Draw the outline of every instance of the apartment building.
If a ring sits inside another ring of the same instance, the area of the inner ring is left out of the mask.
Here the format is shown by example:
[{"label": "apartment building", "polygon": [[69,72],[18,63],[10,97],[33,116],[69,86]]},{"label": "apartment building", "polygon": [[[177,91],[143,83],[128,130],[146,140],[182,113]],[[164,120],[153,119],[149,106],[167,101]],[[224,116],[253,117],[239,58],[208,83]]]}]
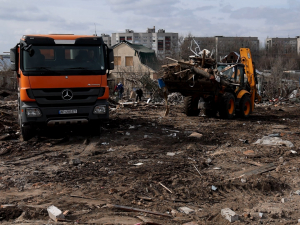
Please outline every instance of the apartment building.
[{"label": "apartment building", "polygon": [[216,36],[214,37],[195,37],[193,38],[198,44],[201,49],[207,49],[211,51],[214,49],[216,58],[218,59],[222,58],[228,54],[233,51],[239,52],[239,48],[246,47],[250,48],[252,55],[254,55],[258,54],[259,48],[259,42],[258,37],[232,37]]},{"label": "apartment building", "polygon": [[268,51],[272,51],[275,54],[295,54],[300,53],[300,39],[298,35],[297,37],[293,38],[277,38],[279,37],[273,38],[267,38],[266,41],[266,48]]},{"label": "apartment building", "polygon": [[154,50],[157,56],[162,58],[166,56],[169,56],[173,54],[178,52],[178,33],[165,32],[165,30],[163,29],[159,29],[156,33],[156,29],[155,26],[152,28],[148,28],[146,32],[135,32],[133,31],[134,30],[126,29],[124,33],[114,33],[112,34],[111,45],[115,45],[123,41],[125,41],[129,42],[133,44],[140,44],[146,47]]}]

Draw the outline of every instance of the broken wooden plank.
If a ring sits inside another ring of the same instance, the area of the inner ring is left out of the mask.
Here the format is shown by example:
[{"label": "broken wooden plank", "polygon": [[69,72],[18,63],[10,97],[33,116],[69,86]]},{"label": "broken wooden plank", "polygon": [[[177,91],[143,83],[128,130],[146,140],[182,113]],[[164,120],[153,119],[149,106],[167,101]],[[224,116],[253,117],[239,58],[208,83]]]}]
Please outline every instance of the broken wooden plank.
[{"label": "broken wooden plank", "polygon": [[136,212],[141,212],[155,215],[167,217],[172,217],[172,216],[167,214],[156,212],[146,210],[135,208],[125,206],[117,205],[107,204],[108,207],[111,208],[119,209],[127,211]]},{"label": "broken wooden plank", "polygon": [[261,174],[272,170],[276,169],[277,166],[272,163],[269,164],[261,166],[258,168],[253,169],[245,171],[241,171],[236,174],[238,176],[232,177],[234,178],[230,178],[227,180],[239,179],[237,178],[245,177],[253,175]]}]

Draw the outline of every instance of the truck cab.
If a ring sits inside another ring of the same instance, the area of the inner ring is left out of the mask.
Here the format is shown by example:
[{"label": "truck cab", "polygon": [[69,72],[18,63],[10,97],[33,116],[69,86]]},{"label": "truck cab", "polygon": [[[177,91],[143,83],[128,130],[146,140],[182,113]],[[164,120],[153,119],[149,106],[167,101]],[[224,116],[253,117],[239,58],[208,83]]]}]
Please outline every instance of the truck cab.
[{"label": "truck cab", "polygon": [[53,126],[64,124],[81,124],[98,122],[109,117],[108,103],[109,93],[107,82],[107,71],[114,69],[113,60],[113,51],[105,45],[101,37],[82,35],[24,35],[16,46],[11,49],[11,60],[12,64],[11,69],[16,73],[18,80],[18,114],[21,133],[24,140],[30,139],[33,134],[33,128],[44,125]]}]

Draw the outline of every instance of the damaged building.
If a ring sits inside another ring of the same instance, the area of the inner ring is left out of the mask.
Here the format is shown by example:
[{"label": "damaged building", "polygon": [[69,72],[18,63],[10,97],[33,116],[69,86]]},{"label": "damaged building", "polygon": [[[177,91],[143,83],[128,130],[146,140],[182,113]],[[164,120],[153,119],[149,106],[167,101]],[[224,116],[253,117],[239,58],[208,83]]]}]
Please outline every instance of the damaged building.
[{"label": "damaged building", "polygon": [[[124,83],[125,94],[129,94],[133,88],[144,88],[144,85],[141,80],[145,77],[149,77],[150,79],[155,80],[158,78],[157,72],[159,68],[158,62],[156,56],[155,51],[144,46],[139,44],[133,44],[127,41],[123,41],[120,43],[112,46],[114,53],[114,60],[115,68],[111,72],[108,78],[108,84],[111,92],[113,92],[115,86],[120,82]],[[147,94],[147,90],[144,90],[144,93]]]}]

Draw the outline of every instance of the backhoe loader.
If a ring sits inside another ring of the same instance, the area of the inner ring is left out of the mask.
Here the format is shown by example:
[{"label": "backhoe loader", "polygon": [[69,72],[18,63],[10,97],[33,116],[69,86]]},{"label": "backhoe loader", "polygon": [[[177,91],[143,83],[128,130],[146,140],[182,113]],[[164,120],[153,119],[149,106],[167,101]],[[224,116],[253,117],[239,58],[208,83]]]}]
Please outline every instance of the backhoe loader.
[{"label": "backhoe loader", "polygon": [[218,112],[220,117],[226,119],[231,119],[236,115],[246,119],[253,112],[256,100],[260,101],[256,86],[256,77],[255,68],[249,48],[240,48],[240,54],[235,53],[238,59],[234,62],[231,58],[225,58],[222,63],[216,63],[215,59],[209,57],[208,50],[203,50],[201,54],[190,57],[190,61],[185,62],[177,61],[173,64],[163,65],[164,75],[159,81],[160,86],[163,87],[165,92],[179,92],[185,96],[184,105],[186,116],[195,116],[199,115],[202,104],[206,116],[216,116]]}]

